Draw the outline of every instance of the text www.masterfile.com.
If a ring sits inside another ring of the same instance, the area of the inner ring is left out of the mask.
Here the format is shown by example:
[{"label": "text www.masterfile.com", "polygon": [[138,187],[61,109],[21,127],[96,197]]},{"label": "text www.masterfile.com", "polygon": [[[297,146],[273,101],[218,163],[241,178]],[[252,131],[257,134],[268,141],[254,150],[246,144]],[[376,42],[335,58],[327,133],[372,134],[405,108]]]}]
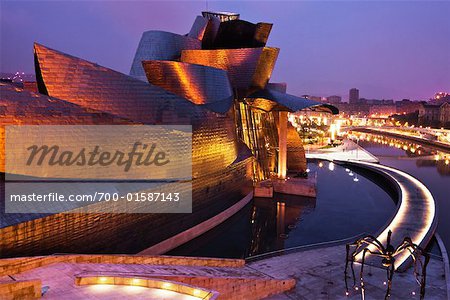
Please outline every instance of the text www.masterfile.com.
[{"label": "text www.masterfile.com", "polygon": [[9,195],[10,202],[103,202],[125,200],[131,202],[131,201],[140,202],[148,201],[151,202],[176,202],[180,201],[180,193],[176,192],[165,193],[151,192],[153,193],[139,192],[122,194],[116,193],[97,192],[88,194],[71,194],[67,195],[59,193],[50,192],[43,194],[38,193],[24,194],[13,194]]}]

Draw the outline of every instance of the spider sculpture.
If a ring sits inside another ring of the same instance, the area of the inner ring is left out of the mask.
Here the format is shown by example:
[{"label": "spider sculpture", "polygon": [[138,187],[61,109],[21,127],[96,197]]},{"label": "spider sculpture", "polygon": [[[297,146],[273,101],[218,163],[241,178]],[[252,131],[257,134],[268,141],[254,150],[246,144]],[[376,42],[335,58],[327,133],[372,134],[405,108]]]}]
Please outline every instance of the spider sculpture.
[{"label": "spider sculpture", "polygon": [[[382,258],[381,265],[387,270],[387,290],[385,294],[385,300],[389,299],[392,285],[392,280],[395,269],[395,258],[401,251],[409,251],[413,260],[414,266],[414,275],[416,280],[420,287],[420,299],[423,299],[425,294],[426,276],[426,268],[430,258],[428,254],[423,249],[412,242],[411,238],[405,237],[400,245],[396,249],[391,243],[391,239],[392,231],[388,232],[386,247],[373,236],[369,235],[357,240],[353,243],[346,245],[346,262],[344,274],[345,278],[346,294],[349,294],[347,279],[348,264],[350,263],[353,279],[353,286],[356,286],[354,263],[358,254],[362,249],[362,254],[360,274],[361,291],[364,296],[364,288],[363,273],[366,253],[369,253],[377,257]],[[372,251],[368,248],[372,245],[376,249]],[[350,253],[351,247],[354,250]]]}]

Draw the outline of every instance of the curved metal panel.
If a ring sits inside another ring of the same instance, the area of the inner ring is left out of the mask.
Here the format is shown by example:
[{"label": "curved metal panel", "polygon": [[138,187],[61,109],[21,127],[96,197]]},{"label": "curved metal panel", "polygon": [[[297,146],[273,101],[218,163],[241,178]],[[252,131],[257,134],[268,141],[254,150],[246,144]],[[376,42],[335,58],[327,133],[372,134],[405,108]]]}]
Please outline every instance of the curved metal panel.
[{"label": "curved metal panel", "polygon": [[198,105],[209,104],[213,104],[217,102],[225,102],[214,110],[214,106],[211,107],[214,111],[223,113],[229,110],[232,104],[233,98],[233,92],[226,71],[219,69],[198,65],[172,61],[144,61],[143,66],[147,76],[148,81],[152,84],[185,98]]},{"label": "curved metal panel", "polygon": [[202,40],[207,28],[208,24],[208,19],[204,17],[200,16],[197,16],[187,36],[193,38],[200,40]]},{"label": "curved metal panel", "polygon": [[339,110],[335,107],[331,105],[304,98],[302,98],[292,95],[284,93],[279,92],[274,90],[265,89],[256,92],[245,98],[245,102],[253,107],[255,107],[266,111],[270,111],[274,110],[294,112],[309,108],[315,110],[322,110],[334,114],[338,114]]},{"label": "curved metal panel", "polygon": [[206,50],[182,50],[181,61],[193,64],[197,64],[222,69],[227,71],[233,88],[240,89],[247,89],[251,87],[263,88],[269,79],[277,57],[279,49],[275,48],[245,48],[241,49],[228,49]]},{"label": "curved metal panel", "polygon": [[3,83],[0,83],[0,114],[1,120],[0,125],[48,125],[81,124],[128,124],[135,123],[130,120],[111,114],[104,112],[86,108],[63,100],[32,92]]},{"label": "curved metal panel", "polygon": [[142,67],[142,61],[147,60],[175,60],[179,58],[183,49],[201,49],[201,41],[196,38],[163,31],[148,31],[143,33],[134,57],[130,72],[130,75],[141,80],[146,81],[145,73]]},{"label": "curved metal panel", "polygon": [[254,75],[252,79],[252,87],[259,89],[264,89],[269,81],[277,59],[279,52],[279,48],[264,47],[258,62]]},{"label": "curved metal panel", "polygon": [[225,48],[241,48],[264,47],[266,44],[273,24],[265,23],[259,23],[255,24],[242,20],[230,20],[232,21],[221,22],[213,46],[213,47],[218,49]]},{"label": "curved metal panel", "polygon": [[218,30],[220,26],[220,20],[218,17],[210,16],[208,18],[208,24],[204,33],[202,41],[202,49],[211,49],[213,46],[214,41],[216,37]]},{"label": "curved metal panel", "polygon": [[134,122],[114,115],[103,112],[85,108],[72,103],[40,94],[24,90],[5,83],[0,83],[0,172],[5,172],[5,150],[4,143],[5,135],[3,126],[8,125],[64,125],[68,124],[77,125],[133,124]]},{"label": "curved metal panel", "polygon": [[305,172],[307,167],[307,162],[303,145],[303,143],[295,127],[288,121],[287,134],[287,169],[291,171]]},{"label": "curved metal panel", "polygon": [[79,105],[87,108],[99,110],[138,122],[146,124],[183,125],[192,125],[193,131],[193,177],[197,174],[204,174],[230,165],[237,158],[236,137],[233,119],[229,112],[224,116],[220,116],[206,107],[206,105],[199,106],[186,99],[166,91],[161,88],[84,60],[35,44],[35,50],[37,62],[40,66],[42,82],[50,95]]}]

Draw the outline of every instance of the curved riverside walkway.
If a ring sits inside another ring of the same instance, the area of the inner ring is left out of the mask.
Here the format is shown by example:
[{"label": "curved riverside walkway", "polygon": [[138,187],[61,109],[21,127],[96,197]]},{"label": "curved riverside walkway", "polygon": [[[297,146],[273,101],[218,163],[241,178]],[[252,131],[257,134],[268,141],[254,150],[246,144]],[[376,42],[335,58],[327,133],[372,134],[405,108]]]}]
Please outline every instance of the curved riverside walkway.
[{"label": "curved riverside walkway", "polygon": [[[326,151],[306,154],[308,158],[317,159],[323,159],[346,165],[367,169],[380,175],[388,179],[397,189],[399,196],[396,214],[376,235],[377,239],[384,244],[386,243],[388,231],[392,230],[392,244],[395,247],[401,243],[405,237],[410,237],[415,244],[425,248],[431,239],[436,229],[437,224],[436,207],[435,201],[431,193],[426,186],[417,179],[410,175],[397,169],[376,163],[373,155],[358,145],[350,141],[344,141],[345,151],[337,147]],[[410,254],[406,249],[396,257],[396,269],[406,267]],[[374,247],[370,247],[369,250],[374,250]],[[361,259],[361,254],[356,258]],[[357,158],[355,153],[359,153]]]},{"label": "curved riverside walkway", "polygon": [[[436,209],[436,203],[431,193],[425,185],[412,176],[404,172],[394,168],[374,163],[359,161],[346,161],[345,164],[365,168],[377,173],[389,179],[398,188],[399,196],[396,214],[385,227],[377,235],[377,239],[386,245],[387,236],[389,230],[393,231],[391,244],[395,247],[400,245],[405,237],[410,237],[415,244],[425,248],[431,239],[436,229],[437,224]],[[410,255],[409,251],[405,250],[396,255],[395,269],[404,268]],[[374,250],[371,246],[369,249]]]},{"label": "curved riverside walkway", "polygon": [[[346,295],[344,280],[345,256],[345,245],[348,241],[315,247],[307,247],[303,250],[293,251],[285,250],[286,255],[263,255],[256,259],[249,259],[248,267],[273,277],[285,276],[295,278],[297,282],[295,289],[286,292],[282,295],[272,296],[265,300],[318,299],[361,299],[361,291],[359,279],[355,280],[358,286],[352,287],[352,280],[349,278],[350,295]],[[436,214],[436,204],[430,192],[420,181],[408,174],[397,169],[371,162],[352,160],[354,153],[347,156],[339,151],[338,159],[329,152],[325,158],[336,163],[346,165],[350,168],[354,167],[361,168],[374,172],[388,179],[397,189],[399,197],[397,204],[397,212],[375,236],[385,244],[388,230],[393,230],[392,243],[395,247],[400,244],[405,236],[410,236],[414,243],[424,247],[428,244],[435,231],[437,223]],[[419,293],[420,289],[414,277],[413,268],[407,268],[409,260],[409,252],[403,251],[396,258],[396,268],[405,271],[394,274],[390,299],[419,299]],[[447,261],[432,257],[427,268],[427,279],[425,299],[449,299],[446,266]],[[386,271],[377,263],[366,255],[369,266],[365,268],[364,284],[365,288],[365,299],[383,299],[386,291]],[[359,158],[371,160],[371,156],[366,153]],[[360,265],[355,264],[355,269],[358,273]],[[324,159],[321,154],[317,159]]]}]

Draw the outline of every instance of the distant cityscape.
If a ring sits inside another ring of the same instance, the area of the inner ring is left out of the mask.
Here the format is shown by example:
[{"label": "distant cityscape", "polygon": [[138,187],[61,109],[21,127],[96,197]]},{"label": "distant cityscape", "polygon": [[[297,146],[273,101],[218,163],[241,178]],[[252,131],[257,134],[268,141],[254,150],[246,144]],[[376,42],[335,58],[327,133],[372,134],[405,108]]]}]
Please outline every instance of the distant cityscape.
[{"label": "distant cityscape", "polygon": [[[450,129],[450,92],[436,92],[433,96],[426,100],[416,100],[404,99],[395,101],[394,99],[368,99],[360,96],[360,90],[357,88],[351,88],[346,99],[339,95],[323,96],[304,94],[302,97],[313,100],[331,104],[339,108],[341,116],[346,117],[378,118],[382,119],[391,118],[410,125],[421,126],[428,126],[438,128]],[[0,82],[9,82],[29,91],[38,92],[36,84],[36,79],[34,74],[28,74],[18,71],[14,73],[0,73]]]},{"label": "distant cityscape", "polygon": [[450,128],[450,93],[444,92],[437,92],[430,99],[421,101],[415,101],[408,99],[404,99],[397,101],[390,99],[368,99],[361,97],[359,89],[355,88],[350,88],[348,96],[348,102],[344,102],[341,96],[333,95],[325,97],[310,95],[301,95],[305,98],[331,104],[339,108],[340,114],[346,117],[380,118],[380,119],[392,117],[398,120],[411,125]]}]

